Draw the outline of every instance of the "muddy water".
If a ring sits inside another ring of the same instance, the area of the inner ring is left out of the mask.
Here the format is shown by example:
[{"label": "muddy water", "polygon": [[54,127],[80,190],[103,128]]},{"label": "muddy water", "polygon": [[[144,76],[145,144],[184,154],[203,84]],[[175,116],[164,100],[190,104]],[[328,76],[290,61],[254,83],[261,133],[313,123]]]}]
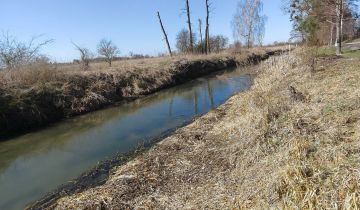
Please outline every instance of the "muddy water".
[{"label": "muddy water", "polygon": [[40,131],[28,134],[9,141],[0,143],[0,209],[12,210],[23,209],[27,204],[40,198],[50,191],[54,190],[58,186],[75,178],[85,171],[90,169],[99,162],[120,153],[126,153],[145,141],[156,137],[189,121],[196,116],[203,114],[225,102],[230,96],[240,91],[246,90],[251,86],[252,76],[239,69],[225,71],[199,79],[177,87],[161,91],[153,95],[135,101],[68,120]]}]

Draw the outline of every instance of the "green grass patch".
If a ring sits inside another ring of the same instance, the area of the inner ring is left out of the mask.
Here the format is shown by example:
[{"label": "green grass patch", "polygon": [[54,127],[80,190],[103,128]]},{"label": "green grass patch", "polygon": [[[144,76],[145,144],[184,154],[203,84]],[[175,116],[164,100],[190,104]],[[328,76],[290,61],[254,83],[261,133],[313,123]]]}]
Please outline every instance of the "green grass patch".
[{"label": "green grass patch", "polygon": [[344,50],[343,55],[343,57],[348,58],[360,58],[360,50]]},{"label": "green grass patch", "polygon": [[[318,57],[336,56],[336,48],[334,47],[320,47],[318,51]],[[360,50],[357,50],[343,49],[343,52],[342,56],[346,58],[360,58]]]},{"label": "green grass patch", "polygon": [[318,50],[318,56],[320,57],[329,56],[336,55],[336,48],[334,47],[320,47]]}]

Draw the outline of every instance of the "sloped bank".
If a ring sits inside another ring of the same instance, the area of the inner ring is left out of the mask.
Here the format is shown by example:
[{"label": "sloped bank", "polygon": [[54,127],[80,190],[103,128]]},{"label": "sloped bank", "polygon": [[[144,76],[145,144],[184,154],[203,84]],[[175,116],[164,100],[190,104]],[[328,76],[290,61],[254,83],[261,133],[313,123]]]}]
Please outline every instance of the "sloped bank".
[{"label": "sloped bank", "polygon": [[50,209],[273,209],[356,209],[360,206],[358,169],[360,128],[360,86],[359,60],[327,60],[312,72],[297,55],[286,55],[266,63],[250,91],[236,95],[222,106],[176,132],[130,162],[113,170],[109,179],[105,184],[71,196],[66,196],[55,203]]},{"label": "sloped bank", "polygon": [[168,68],[160,69],[151,73],[136,70],[123,72],[98,73],[71,75],[65,74],[56,80],[40,83],[31,87],[14,89],[13,88],[3,89],[0,86],[0,141],[14,134],[18,134],[35,129],[40,128],[63,119],[100,109],[118,102],[132,100],[155,92],[162,89],[174,86],[205,75],[228,68],[253,64],[265,59],[272,55],[281,53],[281,50],[267,51],[256,54],[250,54],[245,58],[240,59],[235,56],[228,56],[220,58],[207,59],[191,61],[187,60],[175,62]]}]

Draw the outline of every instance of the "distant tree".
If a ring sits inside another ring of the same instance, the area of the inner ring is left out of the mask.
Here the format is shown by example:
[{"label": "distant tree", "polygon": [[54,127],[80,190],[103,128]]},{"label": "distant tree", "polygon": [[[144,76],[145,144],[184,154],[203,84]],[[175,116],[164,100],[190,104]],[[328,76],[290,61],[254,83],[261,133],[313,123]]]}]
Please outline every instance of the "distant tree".
[{"label": "distant tree", "polygon": [[235,41],[230,47],[232,48],[239,49],[242,47],[242,43],[239,41]]},{"label": "distant tree", "polygon": [[220,52],[220,51],[225,49],[228,45],[229,40],[228,38],[221,35],[216,35],[218,36],[214,36],[210,37],[209,41],[210,43],[210,47],[211,51],[216,52]]},{"label": "distant tree", "polygon": [[111,40],[103,39],[98,43],[97,50],[98,54],[104,57],[106,61],[109,65],[111,68],[112,62],[117,55],[120,54],[120,50],[118,48]]},{"label": "distant tree", "polygon": [[39,60],[45,58],[40,53],[41,48],[54,41],[52,40],[40,40],[42,35],[38,36],[34,36],[29,42],[21,42],[16,39],[8,34],[3,34],[0,38],[0,68],[14,69],[22,65],[25,65]]},{"label": "distant tree", "polygon": [[75,46],[76,50],[80,53],[80,63],[83,70],[87,70],[89,67],[90,62],[93,57],[93,53],[87,48],[83,47],[81,47],[78,45],[74,43],[71,43]]},{"label": "distant tree", "polygon": [[235,40],[242,40],[246,43],[248,48],[250,48],[252,44],[256,43],[261,44],[265,33],[265,26],[266,16],[262,14],[263,10],[263,4],[262,0],[240,0],[237,7],[237,10],[233,18],[232,24],[233,28],[233,32]]},{"label": "distant tree", "polygon": [[[177,40],[176,45],[177,48],[179,52],[184,53],[192,52],[191,51],[190,36],[190,34],[188,30],[184,29],[178,33],[176,40]],[[192,34],[192,39],[195,40],[195,34]]]}]

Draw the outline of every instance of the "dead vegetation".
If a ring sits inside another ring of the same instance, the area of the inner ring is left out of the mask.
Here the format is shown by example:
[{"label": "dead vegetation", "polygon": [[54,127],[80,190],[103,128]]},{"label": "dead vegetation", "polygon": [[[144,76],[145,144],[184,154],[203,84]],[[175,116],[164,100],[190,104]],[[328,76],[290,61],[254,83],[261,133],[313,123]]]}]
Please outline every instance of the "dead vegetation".
[{"label": "dead vegetation", "polygon": [[[105,63],[93,63],[85,72],[82,65],[63,65],[49,64],[45,62],[37,62],[30,65],[20,67],[16,70],[0,71],[0,136],[4,136],[41,127],[65,118],[93,111],[120,101],[131,100],[167,87],[173,86],[210,73],[215,71],[240,65],[247,65],[268,57],[269,52],[263,49],[255,49],[239,54],[221,53],[223,54],[178,56],[171,58],[159,58],[119,61],[113,62],[111,67]],[[279,49],[269,49],[271,53]]]},{"label": "dead vegetation", "polygon": [[330,64],[322,63],[318,66],[325,66],[325,71],[313,71],[295,53],[271,59],[262,64],[261,71],[251,91],[234,96],[223,106],[198,119],[190,125],[177,131],[173,136],[167,138],[147,152],[125,165],[115,169],[106,184],[72,196],[61,198],[53,208],[62,209],[271,209],[360,209],[359,195],[360,113],[360,63],[358,59],[338,59]]}]

